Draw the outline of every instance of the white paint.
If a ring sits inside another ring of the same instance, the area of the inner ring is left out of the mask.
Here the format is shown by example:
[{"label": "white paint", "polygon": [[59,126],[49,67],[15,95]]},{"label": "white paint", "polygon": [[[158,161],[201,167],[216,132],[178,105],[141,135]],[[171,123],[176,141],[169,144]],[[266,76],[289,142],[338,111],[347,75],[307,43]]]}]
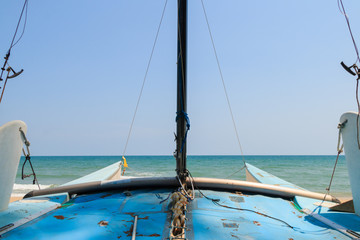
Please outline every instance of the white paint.
[{"label": "white paint", "polygon": [[6,210],[10,201],[11,194],[15,180],[23,145],[23,140],[20,131],[19,132],[20,127],[26,133],[27,129],[26,124],[21,121],[12,121],[7,123],[0,127],[0,194],[0,211]]},{"label": "white paint", "polygon": [[3,234],[12,230],[20,226],[25,224],[26,223],[31,221],[47,213],[56,209],[62,205],[59,203],[55,203],[54,205],[48,208],[42,210],[33,214],[27,216],[13,223],[14,224],[13,226],[6,229],[0,232],[0,234]]},{"label": "white paint", "polygon": [[[347,121],[344,128],[342,128],[342,135],[344,146],[345,155],[346,159],[349,176],[353,199],[355,211],[356,214],[360,216],[360,173],[359,175],[360,169],[360,151],[358,146],[357,135],[357,113],[353,112],[347,112],[342,115],[340,119],[340,123]],[[360,117],[359,120],[360,123]]]},{"label": "white paint", "polygon": [[51,199],[47,198],[28,198],[30,199],[25,199],[19,200],[19,202],[24,203],[40,203],[47,202]]}]

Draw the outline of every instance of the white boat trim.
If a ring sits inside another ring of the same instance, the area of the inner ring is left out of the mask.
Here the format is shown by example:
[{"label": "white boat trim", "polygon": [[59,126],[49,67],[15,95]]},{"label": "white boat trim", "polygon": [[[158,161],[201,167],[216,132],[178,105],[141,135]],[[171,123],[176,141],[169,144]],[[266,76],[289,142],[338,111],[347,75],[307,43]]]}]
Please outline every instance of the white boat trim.
[{"label": "white boat trim", "polygon": [[[170,188],[179,187],[179,183],[177,177],[151,177],[149,178],[136,178],[124,179],[113,181],[99,181],[73,185],[41,190],[37,190],[27,193],[24,198],[43,195],[67,192],[70,196],[74,194],[82,194],[96,192],[144,188]],[[340,203],[340,201],[336,198],[330,195],[326,195],[305,190],[259,183],[236,180],[205,178],[198,177],[194,179],[195,187],[203,189],[214,189],[236,191],[243,191],[257,194],[261,194],[286,198],[292,198],[296,196],[300,196],[315,199]],[[188,179],[186,184],[191,185],[191,181]]]}]

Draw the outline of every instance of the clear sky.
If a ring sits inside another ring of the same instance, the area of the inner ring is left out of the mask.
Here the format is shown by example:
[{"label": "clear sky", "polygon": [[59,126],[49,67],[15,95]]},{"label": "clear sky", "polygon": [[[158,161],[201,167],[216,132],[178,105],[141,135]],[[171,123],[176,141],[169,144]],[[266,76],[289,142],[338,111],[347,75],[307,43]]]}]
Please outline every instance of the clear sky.
[{"label": "clear sky", "polygon": [[[13,48],[10,63],[15,70],[24,69],[24,73],[16,79],[9,80],[0,109],[0,125],[11,120],[22,120],[28,124],[28,135],[33,155],[121,155],[123,150],[164,4],[164,0],[51,1],[47,0],[30,0],[26,30],[22,40]],[[336,0],[276,0],[270,1],[204,0],[240,138],[245,154],[336,154],[338,120],[343,112],[356,110],[355,91],[355,78],[343,70],[339,63],[353,64],[356,58],[344,17],[340,14]],[[216,154],[240,154],[210,40],[200,0],[189,0],[188,65],[188,113],[192,124],[188,137],[188,153],[209,155]],[[169,0],[127,151],[127,155],[171,155],[175,148],[174,138],[176,103],[176,0]],[[14,32],[23,2],[19,0],[2,0],[0,11],[0,56],[5,56]],[[356,0],[344,0],[352,26],[355,38],[360,45],[360,2]]]}]

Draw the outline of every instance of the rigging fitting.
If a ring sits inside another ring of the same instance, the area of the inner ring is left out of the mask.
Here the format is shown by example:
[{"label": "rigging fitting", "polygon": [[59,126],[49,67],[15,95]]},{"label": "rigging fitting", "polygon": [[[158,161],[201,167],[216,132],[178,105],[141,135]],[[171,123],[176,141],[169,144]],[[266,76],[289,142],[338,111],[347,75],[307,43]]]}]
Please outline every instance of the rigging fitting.
[{"label": "rigging fitting", "polygon": [[[36,183],[40,191],[40,186],[38,182],[37,177],[31,162],[30,149],[29,150],[30,143],[27,138],[24,132],[20,127],[19,129],[20,133],[21,133],[24,144],[26,148],[26,153],[23,147],[22,150],[22,151],[25,157],[25,160],[22,166],[22,172],[21,176],[22,180],[23,180],[28,177],[33,176],[33,184],[35,184]],[[30,174],[24,174],[24,169],[26,162],[29,162],[32,173]]]},{"label": "rigging fitting", "polygon": [[9,79],[14,78],[20,75],[23,71],[23,69],[22,69],[18,72],[14,71],[12,67],[9,66],[7,69],[7,70],[9,74],[10,72],[10,70],[13,74],[14,75],[9,75],[8,73],[8,77],[7,78]]},{"label": "rigging fitting", "polygon": [[[22,68],[19,72],[15,72],[10,66],[5,70],[8,72],[6,77],[5,80],[4,84],[2,88],[3,88],[1,92],[0,99],[0,103],[1,103],[4,93],[8,78],[9,79],[14,78],[20,75],[23,71],[23,70]],[[10,72],[13,72],[13,75],[10,75]],[[2,81],[1,77],[0,80],[1,81]],[[1,86],[0,88],[1,90]]]},{"label": "rigging fitting", "polygon": [[[22,9],[17,25],[16,29],[14,34],[9,48],[4,58],[5,60],[2,68],[1,69],[0,78],[0,82],[4,80],[2,78],[5,70],[8,72],[4,83],[0,98],[0,104],[2,99],[6,85],[8,79],[16,77],[22,73],[24,69],[20,70],[22,71],[16,72],[11,68],[8,63],[10,56],[11,51],[14,46],[20,41],[25,31],[27,19],[28,0],[25,0]],[[25,10],[25,16],[23,28],[22,32],[19,38],[17,39],[15,43],[14,44],[15,38],[16,38],[20,23],[21,23],[24,12]],[[10,71],[12,71],[14,75],[10,75]],[[9,66],[7,69],[6,70],[6,66]]]},{"label": "rigging fitting", "polygon": [[356,79],[360,79],[360,72],[358,66],[355,64],[353,64],[353,65],[349,67],[342,61],[341,64],[342,67],[349,73],[354,76],[355,76],[359,77]]},{"label": "rigging fitting", "polygon": [[4,58],[5,60],[3,67],[1,68],[0,81],[3,81],[2,77],[3,75],[4,70],[5,72],[5,68],[7,64],[8,60],[10,56],[10,49],[5,56]]}]

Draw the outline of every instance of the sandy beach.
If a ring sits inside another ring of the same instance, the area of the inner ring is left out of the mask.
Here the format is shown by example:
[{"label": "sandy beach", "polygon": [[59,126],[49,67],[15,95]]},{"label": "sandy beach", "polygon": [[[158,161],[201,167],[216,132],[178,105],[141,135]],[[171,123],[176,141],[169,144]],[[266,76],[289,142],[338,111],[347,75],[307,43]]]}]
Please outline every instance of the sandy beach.
[{"label": "sandy beach", "polygon": [[12,194],[10,199],[10,203],[16,201],[23,199],[24,195],[16,194]]}]

